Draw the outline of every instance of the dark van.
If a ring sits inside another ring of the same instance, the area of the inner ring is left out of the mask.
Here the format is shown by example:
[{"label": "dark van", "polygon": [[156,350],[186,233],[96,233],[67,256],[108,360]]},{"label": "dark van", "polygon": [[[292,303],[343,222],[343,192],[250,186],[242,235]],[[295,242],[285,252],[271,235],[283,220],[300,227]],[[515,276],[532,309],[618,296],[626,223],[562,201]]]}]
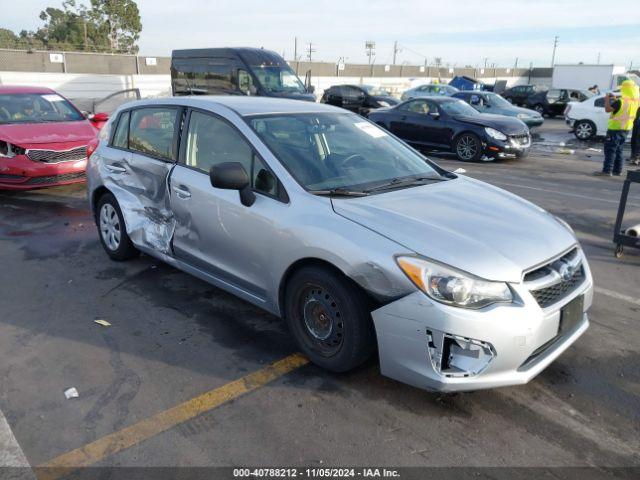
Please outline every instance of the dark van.
[{"label": "dark van", "polygon": [[171,64],[172,92],[174,96],[189,95],[251,95],[275,97],[314,101],[313,87],[309,85],[305,86],[284,59],[275,52],[254,48],[213,48],[205,49],[173,50]]}]

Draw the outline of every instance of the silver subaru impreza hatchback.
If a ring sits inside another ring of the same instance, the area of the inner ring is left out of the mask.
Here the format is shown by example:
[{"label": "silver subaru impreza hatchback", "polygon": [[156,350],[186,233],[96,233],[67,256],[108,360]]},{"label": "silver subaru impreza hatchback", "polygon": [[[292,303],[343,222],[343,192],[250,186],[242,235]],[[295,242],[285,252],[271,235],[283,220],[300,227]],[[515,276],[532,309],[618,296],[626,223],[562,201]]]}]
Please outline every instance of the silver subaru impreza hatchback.
[{"label": "silver subaru impreza hatchback", "polygon": [[382,129],[359,116],[331,106],[291,100],[254,97],[181,97],[132,102],[121,107],[101,132],[99,143],[88,162],[89,199],[104,249],[113,260],[127,260],[142,251],[285,319],[301,351],[315,364],[336,372],[353,369],[377,351],[382,374],[418,387],[444,391],[463,391],[526,383],[548,365],[584,333],[589,324],[586,312],[592,303],[593,283],[587,260],[568,224],[525,200],[491,185],[445,170]]}]

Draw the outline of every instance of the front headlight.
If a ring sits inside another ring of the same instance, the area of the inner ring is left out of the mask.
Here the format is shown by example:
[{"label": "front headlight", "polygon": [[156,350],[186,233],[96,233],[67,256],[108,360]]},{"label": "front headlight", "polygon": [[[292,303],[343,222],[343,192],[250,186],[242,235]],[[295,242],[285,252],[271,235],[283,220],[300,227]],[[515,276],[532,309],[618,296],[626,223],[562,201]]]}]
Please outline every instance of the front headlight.
[{"label": "front headlight", "polygon": [[513,302],[513,296],[510,289],[506,283],[483,280],[450,267],[416,257],[410,256],[401,256],[396,259],[399,266],[412,282],[432,299],[445,304],[467,308],[481,308],[497,302]]},{"label": "front headlight", "polygon": [[389,107],[390,105],[389,103],[385,101],[380,100],[376,102],[378,103],[378,105],[382,107]]},{"label": "front headlight", "polygon": [[12,158],[18,155],[23,155],[27,152],[24,148],[17,146],[2,140],[0,140],[0,158]]},{"label": "front headlight", "polygon": [[501,132],[497,130],[490,127],[485,127],[485,132],[491,137],[497,140],[507,140],[507,136]]}]

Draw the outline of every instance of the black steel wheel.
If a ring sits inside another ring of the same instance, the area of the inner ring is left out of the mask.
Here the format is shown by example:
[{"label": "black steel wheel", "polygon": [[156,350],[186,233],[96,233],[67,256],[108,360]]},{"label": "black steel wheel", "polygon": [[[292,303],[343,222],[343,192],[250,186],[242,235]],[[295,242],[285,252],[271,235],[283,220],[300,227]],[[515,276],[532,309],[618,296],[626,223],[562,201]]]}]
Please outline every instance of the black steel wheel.
[{"label": "black steel wheel", "polygon": [[331,371],[340,372],[351,370],[368,359],[375,347],[375,335],[371,318],[369,300],[362,290],[349,279],[331,269],[318,267],[305,267],[294,273],[287,283],[285,294],[285,318],[302,352],[314,363]]}]

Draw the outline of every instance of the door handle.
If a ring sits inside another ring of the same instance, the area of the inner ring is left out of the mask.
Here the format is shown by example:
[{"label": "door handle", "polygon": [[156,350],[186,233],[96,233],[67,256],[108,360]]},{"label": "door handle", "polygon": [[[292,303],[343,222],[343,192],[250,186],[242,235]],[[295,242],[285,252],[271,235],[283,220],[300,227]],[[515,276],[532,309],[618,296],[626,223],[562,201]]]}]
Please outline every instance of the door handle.
[{"label": "door handle", "polygon": [[191,194],[188,189],[187,189],[183,187],[179,187],[175,186],[177,187],[173,187],[173,189],[177,196],[182,199],[187,199],[191,197]]},{"label": "door handle", "polygon": [[123,167],[115,165],[110,164],[106,164],[105,167],[108,170],[113,173],[126,173],[126,169]]}]

